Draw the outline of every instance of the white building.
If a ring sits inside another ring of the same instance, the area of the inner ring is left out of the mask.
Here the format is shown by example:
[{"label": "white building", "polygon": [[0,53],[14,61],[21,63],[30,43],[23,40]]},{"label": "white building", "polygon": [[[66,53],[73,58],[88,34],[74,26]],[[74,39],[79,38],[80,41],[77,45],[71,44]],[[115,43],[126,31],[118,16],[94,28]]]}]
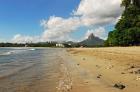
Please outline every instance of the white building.
[{"label": "white building", "polygon": [[64,48],[66,46],[62,45],[64,44],[58,43],[57,42],[56,47],[63,47]]}]

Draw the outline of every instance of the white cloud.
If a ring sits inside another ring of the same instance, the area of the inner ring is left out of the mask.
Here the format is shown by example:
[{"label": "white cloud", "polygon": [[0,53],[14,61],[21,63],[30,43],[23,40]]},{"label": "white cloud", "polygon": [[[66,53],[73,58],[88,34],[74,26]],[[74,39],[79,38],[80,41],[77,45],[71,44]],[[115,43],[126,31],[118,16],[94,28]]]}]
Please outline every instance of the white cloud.
[{"label": "white cloud", "polygon": [[[116,22],[121,15],[122,11],[122,10],[121,6],[120,8],[121,0],[81,0],[81,1],[78,7],[77,8],[69,18],[58,17],[56,16],[52,16],[47,20],[43,20],[41,21],[41,25],[44,29],[44,31],[41,36],[37,37],[24,36],[20,35],[15,35],[13,39],[11,40],[14,42],[28,42],[45,41],[50,41],[48,40],[55,41],[68,40],[72,39],[69,34],[70,34],[74,31],[78,30],[79,27],[83,26],[87,27],[87,28],[92,26],[93,27],[102,26],[110,24],[112,24],[116,23]],[[104,39],[107,37],[106,32],[104,28],[101,27],[93,31],[93,33],[97,36],[98,36],[103,39]],[[39,39],[41,40],[38,40]]]},{"label": "white cloud", "polygon": [[121,0],[81,0],[81,2],[76,11],[74,11],[74,15],[82,16],[81,17],[81,19],[85,25],[89,26],[92,25],[99,25],[111,23],[115,22],[116,20],[120,15],[122,11],[122,10],[121,6],[120,8]]},{"label": "white cloud", "polygon": [[108,32],[104,29],[106,28],[100,27],[94,30],[88,30],[86,34],[85,33],[85,38],[89,38],[87,37],[92,33],[97,37],[98,37],[105,40],[107,39]]},{"label": "white cloud", "polygon": [[120,6],[121,2],[121,0],[103,0],[105,1],[101,0],[81,0],[81,2],[79,6],[78,5],[78,9],[73,13],[76,15],[88,16],[88,17],[90,16],[91,17],[95,16],[93,17],[114,17],[118,16],[117,17],[119,16],[121,11],[119,10],[121,10]]},{"label": "white cloud", "polygon": [[[81,0],[81,1],[77,9],[77,10],[74,11],[72,16],[70,17],[65,19],[61,17],[57,17],[53,16],[48,19],[50,20],[43,20],[41,23],[41,24],[44,28],[43,38],[46,40],[65,40],[72,39],[69,36],[70,33],[77,30],[77,28],[79,28],[81,26],[89,27],[90,26],[98,26],[110,24],[115,23],[120,16],[122,11],[122,8],[120,6],[121,0]],[[104,31],[99,31],[102,32]]]},{"label": "white cloud", "polygon": [[69,35],[68,34],[76,30],[80,25],[80,19],[77,17],[71,17],[67,19],[61,18],[63,17],[57,17],[53,16],[48,19],[50,20],[43,20],[41,24],[44,28],[43,38],[47,40],[67,40],[69,39]]},{"label": "white cloud", "polygon": [[33,43],[38,42],[42,41],[41,40],[40,38],[36,36],[36,37],[29,36],[25,36],[18,34],[16,34],[11,41],[13,43],[26,43],[35,42]]}]

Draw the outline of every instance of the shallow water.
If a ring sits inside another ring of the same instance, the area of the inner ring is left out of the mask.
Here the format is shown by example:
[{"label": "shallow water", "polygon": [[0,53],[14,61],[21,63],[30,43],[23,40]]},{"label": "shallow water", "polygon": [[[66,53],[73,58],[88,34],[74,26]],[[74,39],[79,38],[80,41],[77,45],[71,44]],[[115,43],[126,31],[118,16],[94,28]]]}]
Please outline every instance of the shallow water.
[{"label": "shallow water", "polygon": [[26,48],[0,48],[0,92],[56,92],[56,88],[58,84],[60,73],[60,63],[61,59],[59,58],[58,53],[63,49],[38,48],[40,49]]}]

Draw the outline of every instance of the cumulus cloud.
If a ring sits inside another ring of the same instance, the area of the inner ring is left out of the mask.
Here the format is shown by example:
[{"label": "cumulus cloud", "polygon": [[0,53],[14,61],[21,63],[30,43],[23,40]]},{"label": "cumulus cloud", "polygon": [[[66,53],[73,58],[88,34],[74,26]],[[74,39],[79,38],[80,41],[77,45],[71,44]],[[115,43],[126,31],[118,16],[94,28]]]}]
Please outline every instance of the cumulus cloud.
[{"label": "cumulus cloud", "polygon": [[97,37],[98,37],[105,40],[107,39],[108,33],[105,29],[106,28],[100,27],[94,30],[88,30],[85,35],[85,39],[89,37],[88,36],[92,33]]},{"label": "cumulus cloud", "polygon": [[[78,28],[82,26],[87,27],[87,28],[92,26],[93,28],[99,26],[100,26],[100,28],[93,30],[88,30],[86,34],[86,35],[91,32],[93,32],[95,36],[97,36],[103,39],[107,38],[106,31],[103,27],[105,25],[112,24],[116,23],[116,22],[121,15],[121,14],[123,10],[120,6],[121,2],[121,0],[81,0],[79,6],[77,7],[69,18],[58,17],[56,16],[52,16],[47,20],[43,20],[41,21],[41,25],[44,29],[44,31],[41,36],[37,37],[23,36],[18,34],[17,36],[16,34],[12,40],[14,42],[18,42],[16,43],[22,42],[26,43],[27,42],[46,41],[55,41],[70,40],[74,38],[71,38],[69,34],[70,34],[74,31],[78,30]],[[36,40],[39,39],[41,40]]]},{"label": "cumulus cloud", "polygon": [[119,10],[121,9],[120,6],[121,0],[103,0],[105,1],[101,0],[81,0],[81,2],[78,8],[74,13],[76,15],[89,16],[94,17],[92,16],[97,17],[117,17],[119,16],[121,11]]},{"label": "cumulus cloud", "polygon": [[[99,26],[104,25],[111,24],[117,21],[118,17],[120,17],[122,10],[122,8],[120,6],[121,0],[87,0],[81,0],[81,1],[77,9],[74,11],[72,16],[66,19],[61,17],[52,16],[47,20],[43,20],[41,23],[41,24],[44,28],[43,38],[47,40],[66,40],[70,39],[69,34],[74,31],[75,31],[81,26],[89,27],[90,26]],[[98,32],[104,32],[104,30],[100,31],[97,31]],[[96,36],[100,36],[102,35],[98,35]],[[96,29],[95,31],[96,33]]]},{"label": "cumulus cloud", "polygon": [[71,17],[67,19],[61,18],[63,17],[57,17],[53,16],[48,19],[50,20],[43,20],[41,24],[44,28],[43,38],[47,40],[65,40],[63,39],[67,40],[69,39],[69,35],[68,34],[74,31],[78,28],[81,23],[80,24],[80,19],[77,17]]},{"label": "cumulus cloud", "polygon": [[40,42],[41,41],[40,37],[35,36],[37,37],[28,36],[24,36],[20,34],[16,34],[11,41],[13,43],[28,43],[35,42],[33,43]]},{"label": "cumulus cloud", "polygon": [[81,17],[81,19],[84,24],[88,26],[89,25],[98,25],[112,23],[121,15],[122,9],[120,6],[121,0],[81,0],[81,2],[76,11],[74,11],[74,15],[82,16]]}]

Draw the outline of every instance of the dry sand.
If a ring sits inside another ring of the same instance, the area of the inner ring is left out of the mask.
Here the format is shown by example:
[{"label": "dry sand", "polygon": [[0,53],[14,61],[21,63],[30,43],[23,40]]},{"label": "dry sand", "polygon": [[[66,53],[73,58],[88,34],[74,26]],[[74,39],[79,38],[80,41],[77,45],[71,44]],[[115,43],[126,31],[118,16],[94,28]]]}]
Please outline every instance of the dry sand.
[{"label": "dry sand", "polygon": [[[72,63],[65,65],[68,65],[70,71],[72,82],[72,88],[71,92],[140,92],[140,47],[111,47],[107,48],[78,48],[68,49],[67,52],[69,53],[69,57],[71,57]],[[118,87],[114,87],[115,83],[116,85],[118,83],[123,85],[126,87],[123,89],[119,89]]]}]

